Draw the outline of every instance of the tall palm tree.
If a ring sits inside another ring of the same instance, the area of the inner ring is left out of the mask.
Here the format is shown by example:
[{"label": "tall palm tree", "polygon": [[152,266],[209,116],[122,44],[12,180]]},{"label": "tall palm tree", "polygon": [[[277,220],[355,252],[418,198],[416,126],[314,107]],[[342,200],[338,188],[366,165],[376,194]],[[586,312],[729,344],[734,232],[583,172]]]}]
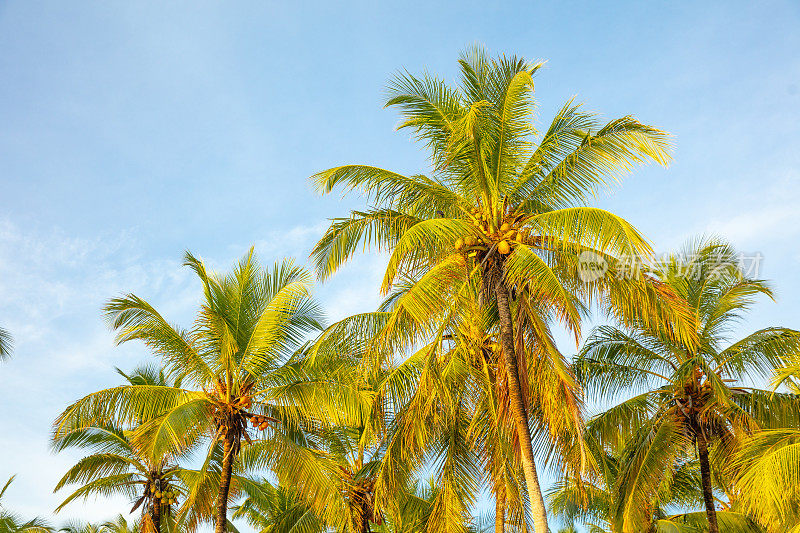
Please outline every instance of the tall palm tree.
[{"label": "tall palm tree", "polygon": [[[293,488],[325,523],[338,531],[368,532],[382,529],[381,523],[398,520],[408,524],[411,519],[400,495],[406,494],[414,471],[428,467],[428,473],[436,479],[437,490],[431,494],[431,512],[419,527],[431,531],[463,531],[469,519],[470,504],[477,497],[478,466],[468,444],[469,402],[428,401],[429,409],[417,409],[413,414],[408,408],[411,391],[427,391],[433,396],[439,396],[439,391],[418,386],[418,382],[436,384],[435,371],[428,370],[428,378],[420,378],[421,367],[435,358],[425,356],[426,349],[399,365],[390,360],[378,368],[373,366],[370,339],[362,337],[363,328],[347,331],[354,322],[381,321],[381,311],[360,317],[350,317],[330,327],[317,340],[309,352],[318,373],[326,378],[317,384],[327,389],[337,387],[338,424],[324,424],[321,418],[308,427],[306,445],[283,450],[272,462],[282,485]],[[269,443],[255,445],[243,454],[265,457],[275,453]],[[414,425],[418,427],[411,436],[405,429]],[[420,415],[425,421],[413,421],[414,414]],[[440,414],[433,420],[430,415],[433,410]],[[419,437],[419,433],[430,433],[432,437]],[[449,397],[458,396],[451,387]]]},{"label": "tall palm tree", "polygon": [[52,533],[53,529],[42,519],[38,517],[27,521],[21,518],[16,514],[6,509],[3,504],[2,499],[16,477],[12,475],[0,489],[0,531],[7,533]]},{"label": "tall palm tree", "polygon": [[[251,249],[228,275],[208,272],[202,261],[187,252],[184,263],[196,273],[204,289],[204,298],[193,328],[186,330],[170,324],[146,301],[134,295],[112,299],[105,308],[110,323],[118,331],[117,343],[141,339],[161,360],[167,373],[181,378],[183,388],[145,385],[130,385],[112,388],[92,394],[70,406],[55,423],[55,437],[60,437],[92,420],[112,420],[137,426],[133,441],[144,453],[181,455],[209,445],[202,480],[195,487],[210,488],[208,479],[215,480],[216,496],[212,512],[216,533],[225,533],[232,478],[243,442],[281,435],[280,425],[297,425],[297,405],[306,402],[313,405],[315,399],[306,397],[302,385],[290,386],[305,379],[296,358],[296,352],[310,332],[320,328],[320,310],[310,295],[311,276],[287,259],[268,270],[259,265]],[[191,487],[181,513],[192,513],[200,496]]]},{"label": "tall palm tree", "polygon": [[[323,194],[338,188],[362,191],[373,205],[346,218],[335,219],[312,253],[320,278],[327,278],[363,245],[392,252],[381,288],[386,292],[401,279],[418,279],[416,291],[404,301],[406,315],[420,331],[432,335],[465,286],[478,280],[484,301],[496,309],[500,326],[500,344],[509,386],[509,401],[522,452],[523,468],[537,532],[547,531],[546,511],[535,466],[527,411],[519,377],[521,363],[514,342],[527,327],[534,336],[543,320],[556,319],[579,336],[581,316],[587,311],[581,302],[603,302],[619,318],[665,323],[671,308],[661,305],[661,286],[643,282],[638,273],[629,277],[603,276],[581,280],[580,263],[588,252],[614,271],[623,255],[638,261],[652,252],[643,237],[623,219],[600,209],[581,206],[599,188],[609,185],[638,164],[653,160],[664,165],[668,160],[668,135],[627,116],[604,124],[571,101],[563,106],[544,135],[538,138],[533,122],[533,75],[542,65],[514,57],[491,60],[477,47],[460,59],[461,83],[455,89],[436,77],[400,74],[389,87],[392,95],[386,105],[400,108],[404,120],[399,127],[411,129],[430,150],[433,174],[408,176],[368,165],[345,165],[317,173],[311,180]],[[556,361],[564,389],[575,388],[563,361]]]},{"label": "tall palm tree", "polygon": [[645,325],[624,329],[608,326],[598,327],[587,341],[576,363],[583,385],[605,398],[634,393],[631,398],[611,408],[592,422],[600,441],[612,446],[629,439],[619,484],[626,491],[616,510],[622,531],[634,531],[661,481],[664,472],[696,452],[700,465],[704,504],[711,533],[719,532],[715,507],[711,447],[715,447],[721,463],[730,462],[729,455],[744,436],[762,427],[797,426],[800,415],[800,401],[792,395],[778,394],[747,387],[743,382],[750,375],[769,375],[784,354],[795,352],[800,348],[800,332],[782,327],[765,328],[731,344],[728,339],[731,327],[753,304],[757,295],[772,296],[772,291],[764,281],[747,277],[740,268],[737,254],[729,245],[715,240],[688,244],[682,254],[672,256],[655,270],[657,277],[683,297],[697,316],[699,343],[694,346],[680,343]]},{"label": "tall palm tree", "polygon": [[13,339],[8,331],[0,327],[0,361],[7,359],[10,355],[12,350],[13,344]]},{"label": "tall palm tree", "polygon": [[[112,420],[57,433],[51,447],[58,452],[73,448],[92,451],[69,469],[55,487],[55,492],[75,482],[80,485],[56,509],[56,513],[76,499],[97,495],[105,496],[117,493],[129,497],[133,503],[132,513],[141,508],[142,531],[159,533],[164,525],[173,523],[173,511],[180,495],[184,492],[179,475],[181,469],[173,461],[173,457],[169,455],[149,456],[131,442],[134,431],[124,429]],[[176,387],[180,384],[169,382],[162,371],[147,367],[140,367],[129,375],[117,370],[130,386],[160,387]]]},{"label": "tall palm tree", "polygon": [[[416,379],[394,420],[395,434],[391,436],[390,449],[396,457],[416,458],[416,469],[426,469],[425,462],[436,464],[430,473],[437,482],[437,490],[432,493],[432,513],[427,522],[433,532],[463,527],[463,516],[476,504],[481,486],[487,486],[496,497],[495,532],[502,532],[508,524],[524,525],[525,517],[519,492],[522,486],[517,475],[520,471],[519,451],[515,445],[513,422],[509,416],[508,389],[502,359],[496,348],[498,344],[496,320],[476,307],[451,323],[443,340],[424,346],[398,369],[407,373],[416,366]],[[529,387],[526,381],[526,406],[537,402],[539,390]],[[542,410],[538,409],[530,415],[536,429],[548,426],[542,419]],[[567,400],[563,405],[565,413],[543,409],[554,419],[571,415]],[[397,468],[398,459],[393,459],[385,468]]]}]

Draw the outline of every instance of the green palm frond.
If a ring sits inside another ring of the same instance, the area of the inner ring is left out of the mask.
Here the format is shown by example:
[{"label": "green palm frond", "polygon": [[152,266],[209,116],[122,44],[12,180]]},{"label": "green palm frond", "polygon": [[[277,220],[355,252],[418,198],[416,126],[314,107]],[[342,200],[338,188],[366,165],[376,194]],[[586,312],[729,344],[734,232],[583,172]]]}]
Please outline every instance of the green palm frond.
[{"label": "green palm frond", "polygon": [[[56,513],[74,501],[79,499],[86,500],[90,497],[109,497],[121,494],[133,498],[137,495],[140,489],[136,487],[140,483],[140,477],[133,473],[119,473],[115,474],[108,474],[85,483],[66,497],[64,501],[56,508]],[[83,481],[76,477],[76,481]]]},{"label": "green palm frond", "polygon": [[121,514],[115,518],[102,523],[100,527],[102,533],[140,533],[142,530],[139,525],[136,523],[129,524],[128,520]]},{"label": "green palm frond", "polygon": [[60,438],[74,430],[114,420],[121,424],[137,424],[154,419],[167,410],[195,399],[202,398],[203,394],[167,386],[143,385],[139,386],[124,385],[92,393],[70,405],[59,417],[54,424],[54,439]]},{"label": "green palm frond", "polygon": [[738,341],[719,353],[717,369],[724,369],[733,374],[751,373],[763,376],[768,376],[772,374],[775,368],[782,366],[783,361],[796,355],[800,355],[800,332],[792,329],[780,327],[769,327],[757,331]]},{"label": "green palm frond", "polygon": [[530,164],[515,192],[522,197],[543,196],[550,198],[553,204],[563,206],[586,201],[594,194],[598,187],[605,187],[617,181],[636,166],[651,161],[665,166],[670,160],[671,143],[669,134],[640,122],[633,117],[627,116],[609,122],[593,134],[590,130],[593,126],[590,115],[578,115],[577,126],[587,127],[585,131],[577,127],[568,131],[571,136],[581,135],[581,142],[556,165],[542,173],[542,167]]},{"label": "green palm frond", "polygon": [[209,372],[208,362],[203,360],[190,339],[188,332],[170,324],[148,303],[135,295],[128,295],[108,301],[104,310],[111,326],[118,331],[116,339],[117,344],[133,340],[141,340],[152,350],[164,358],[170,367],[181,369],[182,373],[197,376],[207,376]]},{"label": "green palm frond", "polygon": [[756,433],[746,441],[737,453],[735,467],[739,472],[737,482],[742,502],[745,508],[763,524],[776,530],[781,526],[787,529],[800,523],[797,510],[800,503],[800,492],[798,482],[800,478],[800,430],[793,428],[767,430]]},{"label": "green palm frond", "polygon": [[438,261],[447,256],[455,241],[466,235],[474,233],[474,229],[465,222],[459,219],[434,218],[417,223],[406,231],[394,246],[381,287],[383,294],[387,294],[395,279],[403,269],[416,266],[431,267]]},{"label": "green palm frond", "polygon": [[674,465],[679,454],[685,444],[686,438],[681,429],[668,419],[659,423],[644,425],[631,442],[627,445],[621,462],[624,466],[617,481],[617,487],[623,491],[620,497],[616,498],[612,515],[624,531],[636,531],[637,524],[647,523],[650,518],[646,513],[652,512],[650,504],[663,481],[664,471],[663,465]]},{"label": "green palm frond", "polygon": [[260,479],[244,485],[245,500],[234,509],[233,518],[245,520],[249,525],[263,533],[322,533],[326,530],[324,524],[298,496],[294,491],[285,487],[275,487],[265,479]]},{"label": "green palm frond", "polygon": [[354,210],[349,218],[334,219],[325,234],[315,246],[311,253],[319,278],[323,280],[329,277],[360,249],[390,250],[409,228],[421,220],[417,217],[392,209],[377,209],[364,212]]},{"label": "green palm frond", "polygon": [[7,330],[0,328],[0,361],[7,359],[10,355],[12,351],[13,345],[13,338]]},{"label": "green palm frond", "polygon": [[[694,512],[669,516],[669,517],[661,519],[656,522],[656,533],[699,533],[706,530],[708,525],[705,513],[699,512]],[[718,513],[718,520],[721,531],[728,533],[764,533],[763,529],[749,517],[745,515],[728,511],[722,511]]]}]

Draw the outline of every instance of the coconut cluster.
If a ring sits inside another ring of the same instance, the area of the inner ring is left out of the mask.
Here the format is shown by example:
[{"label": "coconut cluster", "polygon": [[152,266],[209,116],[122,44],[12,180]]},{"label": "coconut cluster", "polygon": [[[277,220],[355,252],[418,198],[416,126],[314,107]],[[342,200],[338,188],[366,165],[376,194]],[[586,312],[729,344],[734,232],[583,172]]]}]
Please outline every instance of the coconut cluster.
[{"label": "coconut cluster", "polygon": [[263,416],[255,415],[250,418],[251,425],[255,428],[258,427],[258,430],[262,431],[266,430],[269,426],[269,421]]},{"label": "coconut cluster", "polygon": [[474,257],[485,253],[495,246],[498,253],[502,255],[509,255],[516,244],[525,242],[526,237],[523,231],[517,227],[516,217],[506,216],[497,224],[493,216],[487,212],[483,212],[476,207],[468,215],[471,222],[480,233],[478,237],[471,235],[456,240],[454,244],[455,250],[464,253],[469,257]]},{"label": "coconut cluster", "polygon": [[159,501],[161,505],[173,505],[178,503],[177,497],[178,493],[172,490],[160,490],[157,486],[152,486],[151,489],[153,498],[158,501]]}]

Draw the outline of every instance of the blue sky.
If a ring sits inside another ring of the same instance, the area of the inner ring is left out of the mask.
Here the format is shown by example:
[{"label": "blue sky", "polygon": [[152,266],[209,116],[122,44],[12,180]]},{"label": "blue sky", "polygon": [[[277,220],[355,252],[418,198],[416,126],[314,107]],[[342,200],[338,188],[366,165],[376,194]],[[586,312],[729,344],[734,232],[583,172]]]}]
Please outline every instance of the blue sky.
[{"label": "blue sky", "polygon": [[[741,329],[747,331],[768,325],[800,326],[800,82],[800,4],[796,0],[752,2],[433,2],[376,3],[324,2],[293,5],[288,2],[49,2],[0,0],[0,322],[17,337],[15,358],[0,369],[0,478],[20,473],[6,503],[26,514],[48,515],[59,499],[51,489],[75,455],[52,456],[47,449],[49,425],[66,403],[116,381],[112,366],[129,369],[148,357],[140,346],[115,347],[98,311],[105,300],[125,290],[147,298],[173,320],[188,324],[200,289],[179,261],[186,248],[224,269],[254,243],[265,263],[289,254],[303,261],[328,218],[362,204],[357,197],[316,197],[305,179],[316,171],[350,161],[370,163],[405,172],[427,171],[425,153],[395,128],[398,116],[382,107],[385,83],[396,69],[429,70],[453,79],[459,51],[477,41],[495,52],[549,60],[536,79],[539,115],[544,123],[573,94],[609,119],[630,113],[675,135],[675,160],[668,170],[651,167],[636,172],[613,194],[598,199],[598,204],[630,219],[663,251],[676,248],[689,236],[711,232],[726,236],[744,251],[764,254],[763,275],[775,281],[779,302],[760,305]],[[382,258],[366,255],[317,291],[332,319],[374,307]],[[124,501],[69,506],[59,517],[102,518],[125,508]]]}]

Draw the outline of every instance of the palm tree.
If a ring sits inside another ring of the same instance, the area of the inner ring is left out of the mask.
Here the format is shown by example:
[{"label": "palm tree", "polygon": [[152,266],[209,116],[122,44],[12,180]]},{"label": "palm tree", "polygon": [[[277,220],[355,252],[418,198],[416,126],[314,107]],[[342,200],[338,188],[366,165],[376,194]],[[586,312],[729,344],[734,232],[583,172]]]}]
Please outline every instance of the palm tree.
[{"label": "palm tree", "polygon": [[[428,468],[437,483],[437,490],[432,492],[433,512],[427,521],[431,532],[463,527],[464,515],[475,505],[481,485],[487,486],[495,496],[495,532],[503,532],[506,525],[522,527],[525,522],[521,481],[518,476],[521,466],[518,448],[514,444],[514,429],[508,402],[508,388],[502,360],[498,348],[498,331],[496,320],[490,313],[482,312],[473,299],[473,307],[457,320],[451,322],[443,341],[424,346],[397,370],[408,374],[416,366],[416,381],[408,389],[408,398],[402,401],[403,408],[397,412],[390,448],[395,456],[416,457],[416,469],[426,469],[425,462],[433,462],[438,468]],[[543,408],[529,411],[535,429],[547,427],[543,413],[554,422],[565,418],[569,421],[573,413],[567,400],[559,406],[564,410]],[[526,405],[537,404],[541,390],[525,382]],[[398,459],[394,459],[386,468],[397,468]],[[528,356],[525,361],[532,363],[537,358]],[[527,348],[518,353],[529,355]],[[532,367],[521,375],[527,376]]]},{"label": "palm tree", "polygon": [[[624,449],[613,453],[589,437],[587,449],[591,450],[592,458],[597,467],[589,478],[581,480],[565,477],[548,491],[548,500],[552,514],[569,524],[580,524],[593,533],[618,533],[620,529],[614,515],[619,495],[625,493],[625,488],[620,486],[625,459],[628,450]],[[669,509],[696,507],[704,502],[701,488],[699,461],[692,459],[675,465],[664,475],[651,500],[642,500],[643,512],[640,517],[642,521],[634,525],[634,531],[644,533],[668,531],[679,533],[693,533],[704,530],[707,523],[704,512],[669,513]],[[761,529],[746,515],[730,511],[719,512],[720,522],[728,533],[761,533]]]},{"label": "palm tree", "polygon": [[[72,448],[91,450],[91,454],[83,458],[62,477],[55,488],[55,492],[70,484],[81,484],[56,509],[57,513],[75,499],[98,495],[105,496],[118,493],[129,497],[133,503],[132,513],[141,507],[143,531],[161,532],[162,525],[173,523],[172,511],[177,503],[179,495],[184,492],[179,475],[181,469],[173,463],[170,455],[149,456],[131,442],[133,431],[123,429],[112,420],[99,422],[94,425],[76,428],[58,434],[51,445],[56,452]],[[117,369],[130,386],[161,387],[178,387],[179,383],[170,383],[162,371],[146,367],[139,367],[130,376]]]},{"label": "palm tree", "polygon": [[[500,328],[500,344],[508,381],[510,407],[521,448],[524,473],[537,532],[547,531],[546,512],[535,466],[529,419],[519,378],[521,363],[515,344],[526,330],[547,345],[547,336],[536,327],[550,319],[559,320],[578,336],[585,302],[602,302],[620,319],[667,323],[670,307],[662,305],[664,290],[652,283],[644,283],[638,274],[627,277],[604,276],[582,281],[579,270],[582,257],[598,257],[614,271],[622,255],[639,261],[651,251],[643,237],[624,220],[600,209],[581,206],[598,188],[606,186],[641,162],[668,162],[668,135],[627,116],[604,125],[571,101],[564,105],[535,147],[536,131],[532,121],[534,72],[542,65],[514,57],[489,60],[483,50],[476,49],[460,58],[461,86],[454,89],[436,77],[401,74],[393,82],[388,106],[399,107],[405,119],[399,127],[410,128],[430,150],[433,174],[408,176],[364,164],[341,166],[318,173],[312,179],[317,190],[325,194],[338,187],[361,190],[373,205],[366,211],[353,211],[348,218],[335,219],[312,253],[320,279],[326,279],[363,245],[392,252],[382,285],[384,293],[401,279],[418,279],[416,289],[403,302],[407,323],[416,321],[415,330],[436,336],[438,325],[466,285],[477,282],[482,288],[482,300],[496,309]],[[564,389],[575,388],[563,361],[555,361]]]},{"label": "palm tree", "polygon": [[10,334],[6,329],[0,328],[0,361],[7,359],[11,353],[13,344],[13,340]]},{"label": "palm tree", "polygon": [[[291,486],[294,492],[311,513],[307,519],[314,524],[322,524],[344,533],[371,533],[371,523],[381,523],[381,518],[374,507],[375,461],[368,456],[351,428],[329,428],[317,430],[317,435],[309,435],[309,440],[302,446],[295,446],[293,454],[283,453],[277,473],[282,486]],[[252,456],[261,456],[261,460],[270,455],[268,443],[264,448],[257,445],[243,451],[243,462],[249,462]]]},{"label": "palm tree", "polygon": [[700,466],[704,505],[711,533],[719,532],[713,492],[711,446],[715,446],[719,464],[729,463],[729,454],[744,436],[762,427],[797,426],[800,404],[796,397],[746,387],[740,382],[749,375],[768,375],[784,354],[796,352],[800,346],[800,332],[780,327],[765,328],[731,344],[727,343],[731,326],[752,306],[756,295],[773,296],[766,282],[745,276],[740,269],[736,252],[727,244],[716,241],[689,243],[682,254],[672,256],[655,270],[655,275],[684,298],[697,316],[697,346],[682,344],[645,325],[624,329],[608,326],[598,327],[587,341],[576,363],[582,383],[589,389],[607,398],[631,392],[635,395],[598,416],[592,423],[599,440],[611,446],[625,444],[627,452],[620,474],[620,486],[626,491],[615,510],[623,531],[633,531],[661,483],[663,473],[696,451]]},{"label": "palm tree", "polygon": [[[800,451],[800,427],[760,430],[746,440],[737,452],[735,464],[737,494],[743,507],[755,517],[768,531],[776,533],[785,531],[795,533],[800,531],[800,467],[797,458]],[[800,395],[800,353],[786,353],[783,364],[776,369],[774,387],[786,386],[791,394]]]},{"label": "palm tree", "polygon": [[227,512],[233,474],[243,444],[258,438],[280,437],[281,426],[294,427],[298,422],[298,403],[314,404],[314,398],[307,398],[301,384],[305,380],[295,354],[309,332],[319,329],[320,310],[309,294],[311,276],[287,259],[267,271],[259,265],[251,249],[228,275],[209,272],[200,260],[187,252],[184,263],[196,273],[204,289],[204,298],[193,329],[186,330],[170,324],[146,301],[134,295],[111,299],[105,309],[111,324],[118,332],[117,343],[141,340],[161,359],[167,373],[181,378],[183,388],[145,385],[127,385],[94,393],[70,406],[56,421],[55,434],[57,438],[98,418],[138,426],[132,442],[148,454],[184,455],[210,443],[200,479],[189,490],[181,514],[194,512],[203,496],[193,488],[210,489],[209,479],[214,480],[216,496],[212,512],[216,533],[225,533],[227,526]]},{"label": "palm tree", "polygon": [[[392,498],[403,490],[412,471],[423,471],[435,477],[438,489],[434,494],[434,512],[426,522],[431,531],[460,530],[482,487],[488,487],[495,496],[495,532],[500,533],[507,527],[525,529],[527,520],[524,511],[519,453],[510,412],[505,366],[499,348],[499,329],[496,311],[480,305],[478,287],[472,287],[461,295],[452,315],[441,327],[442,334],[396,366],[390,358],[385,380],[376,387],[377,397],[386,403],[382,410],[396,413],[388,427],[387,448],[376,481],[376,497],[379,507],[398,506]],[[516,347],[524,364],[520,376],[532,425],[543,451],[550,457],[573,455],[564,466],[581,461],[574,449],[582,429],[581,406],[563,384],[559,371],[544,351],[557,352],[547,324],[539,324],[539,337],[527,339]],[[360,345],[362,361],[376,359],[379,364],[388,364],[379,352],[382,343],[377,343],[375,333],[394,320],[406,324],[397,314],[412,283],[395,289],[377,311],[346,318],[328,328],[317,343],[332,339],[345,349]],[[407,329],[402,327],[397,329],[402,335]],[[547,342],[538,341],[545,334]]]},{"label": "palm tree", "polygon": [[344,533],[371,533],[371,524],[382,522],[382,515],[375,505],[375,488],[378,469],[385,449],[382,438],[391,413],[380,399],[381,374],[364,375],[359,367],[352,351],[325,355],[318,341],[316,349],[312,351],[315,374],[324,377],[306,383],[308,393],[321,397],[315,391],[334,398],[317,403],[317,407],[326,406],[315,413],[309,411],[303,426],[303,432],[291,440],[286,439],[280,443],[270,442],[256,443],[243,452],[242,462],[256,467],[271,466],[283,486],[292,488],[293,493],[307,506],[317,520],[309,523],[321,524]]},{"label": "palm tree", "polygon": [[7,533],[52,533],[52,528],[43,520],[37,517],[26,521],[15,514],[6,509],[2,502],[3,497],[16,477],[12,475],[0,489],[0,531]]},{"label": "palm tree", "polygon": [[[463,531],[469,520],[468,512],[477,494],[479,473],[475,455],[468,447],[469,402],[432,401],[443,388],[451,390],[450,398],[460,395],[451,387],[426,388],[418,383],[437,383],[436,371],[421,368],[437,358],[425,356],[426,348],[398,366],[390,361],[379,368],[373,367],[370,338],[362,336],[364,328],[347,329],[354,323],[380,320],[382,312],[360,317],[350,317],[328,328],[308,351],[317,375],[326,377],[315,386],[337,390],[331,408],[324,413],[329,419],[335,409],[336,424],[325,424],[322,415],[307,421],[305,444],[277,451],[271,443],[258,443],[243,452],[243,463],[256,456],[264,467],[268,456],[282,486],[290,487],[329,528],[358,533],[383,530],[385,522],[409,524],[412,519],[405,503],[413,471],[426,468],[436,481],[437,490],[431,494],[430,512],[418,527],[431,531]],[[414,394],[416,402],[411,401],[411,391],[424,391],[432,394],[427,400],[428,408],[409,409],[411,403],[422,404],[422,394]],[[417,428],[411,436],[406,429],[413,426]],[[430,418],[433,411],[438,411],[438,417]],[[423,432],[432,436],[420,437]]]}]

